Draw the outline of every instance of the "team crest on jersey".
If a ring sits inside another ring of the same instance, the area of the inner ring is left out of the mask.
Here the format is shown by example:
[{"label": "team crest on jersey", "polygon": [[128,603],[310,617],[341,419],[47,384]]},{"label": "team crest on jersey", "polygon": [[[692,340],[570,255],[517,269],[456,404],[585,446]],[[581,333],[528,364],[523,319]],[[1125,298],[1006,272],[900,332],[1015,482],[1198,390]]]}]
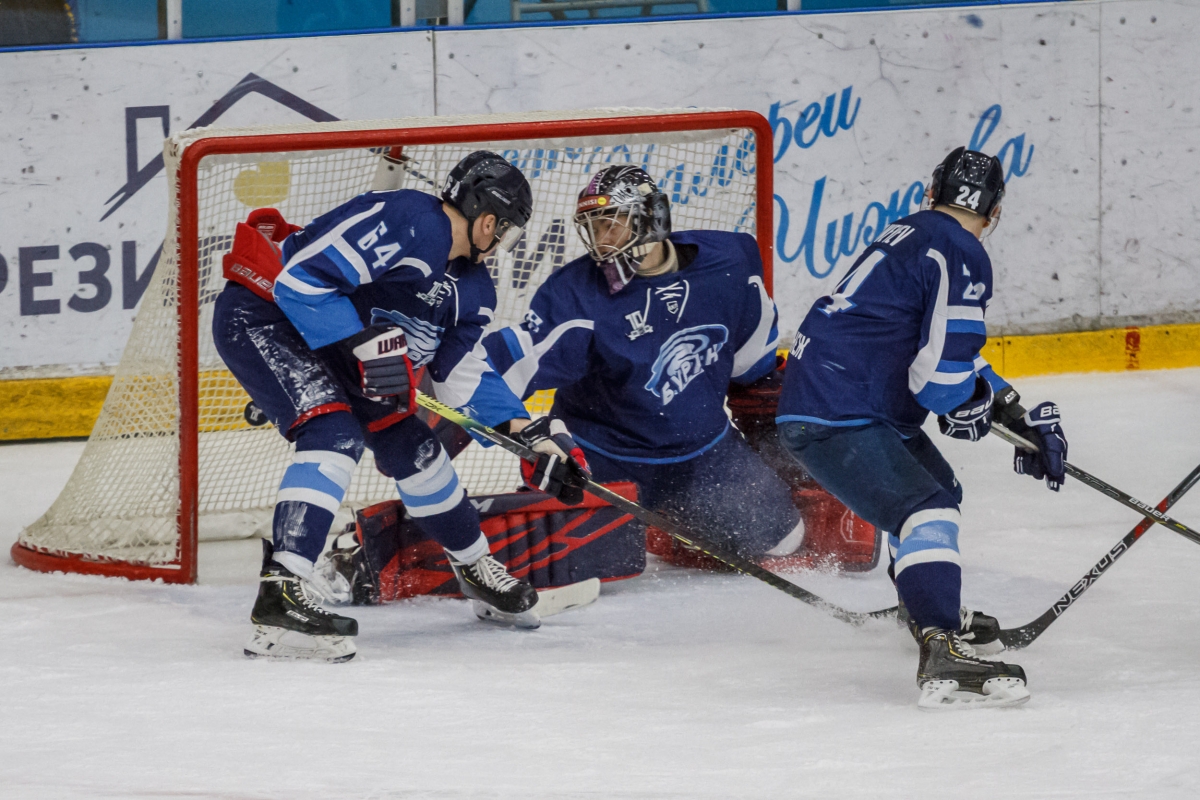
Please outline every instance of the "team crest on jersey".
[{"label": "team crest on jersey", "polygon": [[423,320],[412,318],[397,311],[389,311],[376,307],[371,310],[371,325],[391,323],[400,327],[405,333],[409,350],[408,354],[414,369],[419,368],[429,363],[436,353],[441,341],[441,335],[445,329]]},{"label": "team crest on jersey", "polygon": [[703,374],[705,367],[718,361],[720,351],[728,340],[728,329],[722,325],[706,325],[681,330],[672,335],[662,346],[652,369],[652,375],[644,388],[662,399],[664,405],[668,404],[698,376]]},{"label": "team crest on jersey", "polygon": [[646,334],[653,332],[654,328],[646,322],[649,314],[651,303],[651,290],[647,289],[645,308],[641,311],[634,311],[624,316],[631,324],[631,331],[625,335],[632,341]]},{"label": "team crest on jersey", "polygon": [[681,280],[666,286],[654,289],[654,293],[657,298],[663,301],[669,313],[676,317],[676,322],[679,321],[685,308],[690,290],[688,280]]},{"label": "team crest on jersey", "polygon": [[453,292],[452,286],[450,280],[436,281],[427,293],[417,293],[416,296],[431,307],[435,307],[441,304],[442,301],[450,296]]}]

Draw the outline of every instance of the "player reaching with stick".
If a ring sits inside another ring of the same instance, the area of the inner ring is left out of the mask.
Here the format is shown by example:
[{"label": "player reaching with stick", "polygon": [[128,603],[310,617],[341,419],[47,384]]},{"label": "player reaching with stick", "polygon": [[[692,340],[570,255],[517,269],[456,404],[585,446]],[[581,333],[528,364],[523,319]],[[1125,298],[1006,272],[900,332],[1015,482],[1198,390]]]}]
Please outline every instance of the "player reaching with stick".
[{"label": "player reaching with stick", "polygon": [[465,596],[489,605],[492,617],[535,628],[537,593],[492,558],[478,518],[441,444],[416,415],[414,369],[427,366],[439,399],[507,431],[541,455],[525,474],[542,489],[568,502],[582,498],[583,467],[570,456],[576,448],[564,428],[530,422],[523,405],[488,364],[479,342],[497,301],[483,258],[497,247],[512,248],[532,213],[532,193],[522,173],[497,155],[482,150],[465,158],[450,172],[441,198],[410,190],[368,192],[319,217],[303,229],[288,225],[273,209],[257,210],[239,229],[225,267],[230,281],[217,299],[213,327],[217,350],[260,410],[296,448],[282,480],[252,619],[255,630],[246,655],[343,661],[353,657],[357,621],[322,609],[313,593],[334,600],[349,600],[349,587],[340,576],[313,570],[365,444],[373,450],[379,470],[394,479],[407,512],[427,535],[443,545]]},{"label": "player reaching with stick", "polygon": [[893,558],[893,578],[921,650],[917,678],[923,708],[1015,705],[1029,699],[1022,668],[980,658],[969,641],[972,625],[960,605],[961,572],[957,542],[962,491],[952,469],[920,427],[929,412],[937,413],[942,434],[976,442],[988,433],[993,417],[1038,444],[1040,453],[1016,450],[1015,471],[1041,478],[1056,492],[1063,481],[1067,446],[1055,404],[1046,402],[1020,417],[1017,393],[979,355],[987,337],[983,317],[993,289],[990,260],[981,243],[982,234],[996,225],[1004,192],[1003,167],[996,158],[959,147],[936,168],[926,197],[930,208],[889,225],[855,263],[831,296],[820,297],[802,322],[790,355],[777,419],[783,444],[818,482],[864,519],[888,531]]}]

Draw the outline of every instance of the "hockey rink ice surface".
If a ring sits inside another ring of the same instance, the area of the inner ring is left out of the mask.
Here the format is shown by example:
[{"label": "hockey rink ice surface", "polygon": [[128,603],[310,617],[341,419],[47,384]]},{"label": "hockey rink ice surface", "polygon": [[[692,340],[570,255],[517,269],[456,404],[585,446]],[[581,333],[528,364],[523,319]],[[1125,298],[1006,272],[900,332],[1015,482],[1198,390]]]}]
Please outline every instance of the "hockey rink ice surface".
[{"label": "hockey rink ice surface", "polygon": [[[4,632],[0,655],[0,796],[7,798],[884,798],[1194,798],[1200,796],[1200,547],[1162,528],[1153,529],[1029,649],[1005,655],[1028,671],[1033,699],[1023,708],[938,714],[917,711],[916,644],[891,621],[855,629],[752,579],[655,565],[642,578],[608,585],[596,605],[548,619],[536,633],[501,629],[475,621],[465,601],[425,599],[351,612],[360,620],[359,657],[343,665],[250,661],[241,655],[256,584],[257,540],[201,545],[201,585],[176,587],[85,576],[45,575],[16,568],[6,554],[19,531],[49,507],[83,448],[82,442],[0,446],[0,602]],[[1040,615],[1138,522],[1138,515],[1071,479],[1058,496],[1011,470],[1011,448],[995,437],[974,445],[935,435],[964,484],[964,600],[1014,628]],[[1156,503],[1200,461],[1200,369],[1017,380],[1027,406],[1049,398],[1061,405],[1073,463],[1148,503]],[[797,573],[793,580],[849,608],[868,611],[895,603],[883,568],[864,576]],[[1199,488],[1169,514],[1200,528]]]}]

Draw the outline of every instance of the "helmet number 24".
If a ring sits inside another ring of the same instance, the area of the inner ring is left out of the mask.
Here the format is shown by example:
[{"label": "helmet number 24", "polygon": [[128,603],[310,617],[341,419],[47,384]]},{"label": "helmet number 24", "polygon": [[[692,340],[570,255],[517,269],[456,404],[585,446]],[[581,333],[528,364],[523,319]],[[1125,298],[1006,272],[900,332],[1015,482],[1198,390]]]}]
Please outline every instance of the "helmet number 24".
[{"label": "helmet number 24", "polygon": [[978,210],[981,198],[981,192],[977,189],[973,192],[971,192],[972,187],[968,185],[959,186],[959,192],[954,204],[968,206],[973,210]]}]

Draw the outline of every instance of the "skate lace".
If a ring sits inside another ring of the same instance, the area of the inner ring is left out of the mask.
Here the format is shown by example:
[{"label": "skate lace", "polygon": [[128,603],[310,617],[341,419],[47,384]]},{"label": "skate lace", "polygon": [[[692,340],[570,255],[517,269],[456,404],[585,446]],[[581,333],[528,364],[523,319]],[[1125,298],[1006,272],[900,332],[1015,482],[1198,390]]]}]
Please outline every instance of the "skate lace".
[{"label": "skate lace", "polygon": [[502,592],[506,592],[520,582],[511,576],[499,562],[490,556],[485,556],[475,563],[472,567],[476,574],[484,584],[493,589]]},{"label": "skate lace", "polygon": [[949,637],[952,649],[960,655],[969,658],[973,658],[977,659],[979,657],[973,646],[967,641],[957,634],[951,633]]},{"label": "skate lace", "polygon": [[963,606],[960,610],[960,631],[968,631],[974,619],[975,612]]},{"label": "skate lace", "polygon": [[306,583],[298,577],[293,575],[274,575],[263,579],[283,583],[291,583],[295,588],[294,597],[303,607],[320,616],[332,616],[331,612],[323,608],[314,598],[309,595]]}]

